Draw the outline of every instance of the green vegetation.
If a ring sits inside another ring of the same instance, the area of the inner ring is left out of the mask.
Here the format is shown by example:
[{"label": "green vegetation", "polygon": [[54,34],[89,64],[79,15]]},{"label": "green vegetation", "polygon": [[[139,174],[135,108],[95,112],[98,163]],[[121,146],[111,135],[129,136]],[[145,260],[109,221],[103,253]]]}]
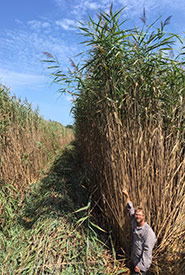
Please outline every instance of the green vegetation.
[{"label": "green vegetation", "polygon": [[163,22],[159,19],[148,25],[144,9],[141,28],[124,29],[125,21],[121,21],[121,15],[124,9],[113,12],[112,5],[109,13],[99,12],[97,22],[90,17],[88,21],[81,24],[80,29],[86,38],[84,42],[88,47],[86,54],[87,60],[80,66],[72,63],[74,70],[67,75],[62,70],[59,63],[51,54],[47,54],[48,60],[52,65],[49,69],[56,70],[52,73],[55,82],[61,84],[59,91],[72,93],[76,98],[73,110],[75,118],[76,139],[85,165],[90,176],[88,187],[93,193],[93,199],[96,211],[102,211],[101,223],[106,224],[108,230],[113,230],[115,240],[123,250],[128,260],[130,243],[129,236],[130,231],[128,218],[125,214],[123,198],[121,191],[123,187],[128,189],[134,204],[141,204],[146,210],[148,223],[152,226],[157,236],[157,243],[154,249],[153,265],[150,271],[154,274],[182,274],[184,270],[185,208],[185,163],[184,152],[185,122],[185,93],[184,48],[182,43],[182,51],[173,51],[173,46],[182,42],[178,35],[165,32],[165,26],[170,23],[170,16]]},{"label": "green vegetation", "polygon": [[23,201],[17,193],[17,200],[11,195],[11,186],[4,187],[1,191],[1,202],[4,203],[4,210],[1,216],[1,221],[2,225],[0,234],[1,236],[0,266],[1,274],[100,274],[111,274],[111,256],[103,246],[98,243],[97,238],[96,227],[93,232],[88,230],[88,227],[82,227],[77,221],[82,218],[81,213],[75,214],[74,211],[78,209],[83,205],[87,203],[87,195],[80,185],[79,162],[77,152],[74,145],[69,145],[55,161],[45,177],[39,182],[31,186],[31,190]]}]

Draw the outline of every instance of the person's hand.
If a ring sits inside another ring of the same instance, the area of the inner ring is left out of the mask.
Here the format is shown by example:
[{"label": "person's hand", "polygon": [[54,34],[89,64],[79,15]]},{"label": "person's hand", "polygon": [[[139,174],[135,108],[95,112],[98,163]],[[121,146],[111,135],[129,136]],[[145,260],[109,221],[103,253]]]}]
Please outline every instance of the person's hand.
[{"label": "person's hand", "polygon": [[137,266],[136,265],[134,271],[140,273],[140,268]]},{"label": "person's hand", "polygon": [[128,199],[129,196],[128,191],[125,189],[123,189],[122,192]]},{"label": "person's hand", "polygon": [[130,202],[130,198],[127,190],[126,189],[122,189],[122,193],[126,196],[126,203]]}]

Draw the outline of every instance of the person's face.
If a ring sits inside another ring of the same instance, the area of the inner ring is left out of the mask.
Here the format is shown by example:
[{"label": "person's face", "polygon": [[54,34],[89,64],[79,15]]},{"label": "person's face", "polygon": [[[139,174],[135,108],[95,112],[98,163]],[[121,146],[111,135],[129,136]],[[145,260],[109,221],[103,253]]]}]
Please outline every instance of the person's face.
[{"label": "person's face", "polygon": [[135,212],[135,218],[138,225],[143,224],[145,221],[145,217],[142,211],[138,210]]}]

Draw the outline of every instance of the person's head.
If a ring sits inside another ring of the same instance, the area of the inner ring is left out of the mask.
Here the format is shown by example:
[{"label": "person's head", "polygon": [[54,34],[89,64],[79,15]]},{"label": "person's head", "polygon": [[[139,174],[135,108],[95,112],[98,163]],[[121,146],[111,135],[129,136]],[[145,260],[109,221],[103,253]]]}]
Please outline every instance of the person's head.
[{"label": "person's head", "polygon": [[139,206],[135,209],[135,219],[138,225],[138,226],[142,226],[145,222],[145,212],[143,208]]}]

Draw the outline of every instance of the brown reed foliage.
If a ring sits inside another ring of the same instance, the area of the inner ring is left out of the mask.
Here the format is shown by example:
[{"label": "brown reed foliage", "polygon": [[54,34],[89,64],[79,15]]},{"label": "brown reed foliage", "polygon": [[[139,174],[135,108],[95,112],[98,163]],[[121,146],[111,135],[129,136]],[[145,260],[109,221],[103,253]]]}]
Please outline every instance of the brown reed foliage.
[{"label": "brown reed foliage", "polygon": [[46,169],[48,163],[56,154],[60,150],[73,139],[73,130],[67,129],[57,122],[46,121],[40,117],[37,111],[32,111],[31,106],[28,102],[20,103],[22,102],[14,97],[11,97],[7,88],[1,85],[0,102],[1,107],[0,116],[0,124],[1,128],[0,139],[0,176],[1,184],[10,184],[12,185],[23,194],[28,186],[39,178],[42,173],[42,169]]},{"label": "brown reed foliage", "polygon": [[[129,61],[129,66],[133,66],[132,70],[124,64],[119,69],[116,64],[117,60],[112,63],[119,51],[109,59],[106,41],[107,37],[102,41],[98,42],[104,50],[104,56],[101,55],[96,43],[96,48],[93,52],[89,68],[89,82],[85,87],[76,105],[76,114],[79,146],[84,157],[84,162],[88,162],[91,172],[91,183],[90,188],[94,194],[94,200],[101,210],[106,226],[112,231],[118,246],[123,248],[125,255],[130,255],[130,228],[129,219],[125,212],[125,204],[122,192],[123,187],[128,189],[134,205],[142,205],[146,210],[147,222],[151,225],[157,236],[157,241],[153,253],[153,264],[150,270],[151,274],[183,274],[185,270],[184,262],[185,250],[184,242],[185,236],[185,193],[184,122],[184,89],[181,81],[184,77],[183,70],[177,70],[180,74],[177,79],[176,71],[177,67],[173,62],[167,73],[159,77],[149,75],[147,69],[146,59],[142,62],[134,52],[133,64]],[[169,100],[161,100],[164,84],[167,89],[164,96]],[[148,66],[153,66],[151,59]],[[169,74],[169,79],[164,78]],[[125,63],[128,62],[124,56]],[[155,68],[160,71],[162,68]]]},{"label": "brown reed foliage", "polygon": [[[94,168],[96,173],[96,186],[98,186],[98,192],[102,199],[102,203],[101,207],[110,227],[114,229],[115,235],[119,236],[119,240],[125,251],[129,253],[129,220],[125,213],[125,204],[122,193],[122,188],[127,188],[135,205],[142,205],[146,210],[147,221],[152,227],[156,233],[158,240],[154,250],[153,265],[154,274],[173,274],[173,272],[180,272],[174,274],[180,274],[183,264],[179,264],[179,271],[176,265],[181,262],[183,262],[184,250],[185,224],[184,226],[185,214],[185,162],[183,152],[184,149],[178,139],[178,135],[170,135],[166,137],[160,126],[153,127],[150,125],[144,129],[139,125],[132,123],[124,127],[119,120],[116,111],[107,118],[106,134],[103,133],[105,140],[104,144],[94,144],[93,150],[101,150],[101,155],[91,155],[91,163],[96,163]],[[95,200],[99,200],[98,196]]]},{"label": "brown reed foliage", "polygon": [[[153,253],[153,264],[150,270],[151,274],[183,274],[184,270],[184,262],[185,248],[184,244],[185,234],[185,169],[184,146],[184,130],[182,133],[180,128],[164,130],[162,127],[162,121],[154,121],[152,115],[146,115],[144,123],[139,116],[137,120],[127,119],[124,123],[120,120],[119,111],[114,104],[110,112],[106,110],[107,106],[99,106],[103,111],[97,113],[94,121],[90,119],[87,122],[89,129],[88,133],[86,130],[87,125],[78,125],[81,131],[78,136],[78,141],[84,156],[84,161],[89,164],[91,172],[91,183],[90,188],[94,195],[94,199],[102,213],[101,225],[109,230],[113,231],[114,238],[117,243],[117,247],[122,247],[128,258],[130,251],[130,227],[129,218],[125,213],[125,203],[122,191],[123,188],[128,190],[134,205],[140,205],[144,207],[146,211],[147,222],[152,226],[157,237],[157,241]],[[174,116],[177,110],[173,109]],[[97,121],[102,121],[100,126]]]}]

